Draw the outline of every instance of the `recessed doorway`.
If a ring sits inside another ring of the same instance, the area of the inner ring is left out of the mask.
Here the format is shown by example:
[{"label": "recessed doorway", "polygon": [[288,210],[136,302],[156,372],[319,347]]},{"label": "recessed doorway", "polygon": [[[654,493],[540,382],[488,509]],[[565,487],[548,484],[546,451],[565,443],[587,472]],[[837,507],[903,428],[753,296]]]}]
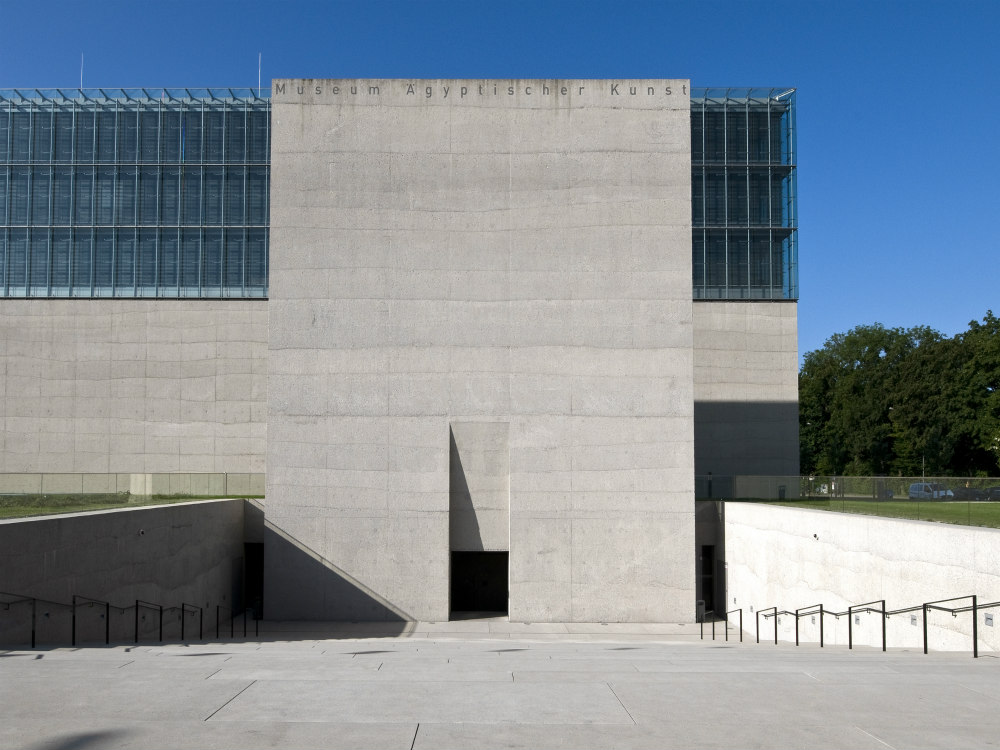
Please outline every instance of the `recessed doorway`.
[{"label": "recessed doorway", "polygon": [[476,612],[496,614],[508,612],[508,552],[466,552],[452,551],[451,556],[451,612]]}]

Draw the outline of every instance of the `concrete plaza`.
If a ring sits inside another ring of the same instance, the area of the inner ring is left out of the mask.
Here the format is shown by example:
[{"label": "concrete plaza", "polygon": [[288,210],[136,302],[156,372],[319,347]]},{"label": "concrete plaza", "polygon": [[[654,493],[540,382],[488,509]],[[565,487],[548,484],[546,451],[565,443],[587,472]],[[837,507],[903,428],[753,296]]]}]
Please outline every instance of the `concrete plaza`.
[{"label": "concrete plaza", "polygon": [[696,747],[896,748],[995,747],[1000,741],[1000,660],[991,655],[974,660],[969,653],[923,654],[918,651],[801,647],[739,641],[733,630],[728,641],[699,640],[697,625],[510,624],[505,619],[399,625],[266,623],[259,639],[178,644],[0,651],[0,748],[396,748],[689,748]]}]

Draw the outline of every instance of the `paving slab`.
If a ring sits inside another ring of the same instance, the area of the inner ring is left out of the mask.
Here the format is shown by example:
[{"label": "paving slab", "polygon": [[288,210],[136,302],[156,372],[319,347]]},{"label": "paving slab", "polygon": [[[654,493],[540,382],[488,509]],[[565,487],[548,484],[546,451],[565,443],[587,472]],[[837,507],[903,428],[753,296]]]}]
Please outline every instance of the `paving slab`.
[{"label": "paving slab", "polygon": [[401,635],[387,636],[385,625],[301,624],[257,638],[180,644],[0,651],[0,748],[262,748],[266,747],[407,749],[414,748],[693,748],[956,748],[997,746],[1000,735],[1000,660],[991,655],[972,660],[971,654],[869,649],[702,641],[690,626],[581,626],[581,633],[531,630],[493,618],[484,623],[464,621],[437,630],[415,622]]}]

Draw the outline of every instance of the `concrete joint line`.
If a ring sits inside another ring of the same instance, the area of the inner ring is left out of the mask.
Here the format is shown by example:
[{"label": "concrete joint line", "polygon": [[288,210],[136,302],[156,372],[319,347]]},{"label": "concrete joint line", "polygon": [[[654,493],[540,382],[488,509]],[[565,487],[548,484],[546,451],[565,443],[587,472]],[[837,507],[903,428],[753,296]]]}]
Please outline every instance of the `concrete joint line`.
[{"label": "concrete joint line", "polygon": [[637,723],[634,718],[629,711],[620,698],[614,690],[610,683],[606,683],[609,689],[618,701],[619,703],[626,712],[626,713],[635,726]]},{"label": "concrete joint line", "polygon": [[257,680],[255,679],[228,700],[203,720],[207,722],[216,714],[232,702],[256,682]]},{"label": "concrete joint line", "polygon": [[416,740],[419,730],[420,724],[418,723],[415,729],[414,735],[413,738],[411,742],[410,750],[414,750]]},{"label": "concrete joint line", "polygon": [[872,734],[861,728],[856,726],[855,728],[866,735],[874,739],[889,748],[895,750],[894,746],[890,745],[882,740],[878,737]]}]

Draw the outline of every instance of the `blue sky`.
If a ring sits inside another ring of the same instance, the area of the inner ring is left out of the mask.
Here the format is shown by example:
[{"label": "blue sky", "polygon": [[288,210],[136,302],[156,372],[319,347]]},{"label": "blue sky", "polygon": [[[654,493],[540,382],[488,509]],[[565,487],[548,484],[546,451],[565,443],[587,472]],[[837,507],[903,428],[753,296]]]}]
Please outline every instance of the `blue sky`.
[{"label": "blue sky", "polygon": [[951,336],[991,309],[1000,313],[1000,93],[1000,2],[685,2],[371,2],[153,2],[31,2],[0,0],[5,29],[0,47],[0,87],[78,87],[83,53],[85,86],[256,86],[260,52],[265,86],[271,77],[533,77],[542,78],[689,77],[695,86],[793,86],[798,88],[800,300],[800,354],[820,347],[830,335],[873,321],[889,326],[929,325]]}]

